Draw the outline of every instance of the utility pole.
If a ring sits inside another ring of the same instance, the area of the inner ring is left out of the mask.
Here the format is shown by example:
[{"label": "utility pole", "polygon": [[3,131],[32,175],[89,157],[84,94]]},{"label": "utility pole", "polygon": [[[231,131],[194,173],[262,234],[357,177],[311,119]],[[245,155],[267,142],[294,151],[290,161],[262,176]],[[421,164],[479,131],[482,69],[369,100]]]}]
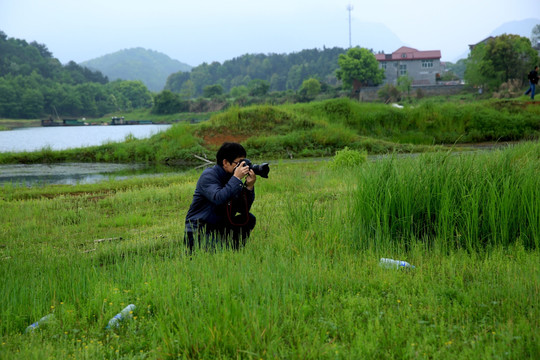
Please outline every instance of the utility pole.
[{"label": "utility pole", "polygon": [[348,7],[347,5],[347,9],[349,13],[349,50],[352,46],[351,35],[351,13],[354,8],[352,4],[349,3]]}]

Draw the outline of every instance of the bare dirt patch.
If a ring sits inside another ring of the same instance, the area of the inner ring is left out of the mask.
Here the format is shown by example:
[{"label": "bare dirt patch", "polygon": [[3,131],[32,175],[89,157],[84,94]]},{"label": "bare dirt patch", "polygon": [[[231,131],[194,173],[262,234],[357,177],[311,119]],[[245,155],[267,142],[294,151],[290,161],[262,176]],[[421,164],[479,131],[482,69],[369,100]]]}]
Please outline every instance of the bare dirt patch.
[{"label": "bare dirt patch", "polygon": [[221,134],[206,134],[202,136],[205,143],[209,145],[215,146],[219,146],[225,142],[235,142],[239,143],[247,139],[250,136],[243,135]]}]

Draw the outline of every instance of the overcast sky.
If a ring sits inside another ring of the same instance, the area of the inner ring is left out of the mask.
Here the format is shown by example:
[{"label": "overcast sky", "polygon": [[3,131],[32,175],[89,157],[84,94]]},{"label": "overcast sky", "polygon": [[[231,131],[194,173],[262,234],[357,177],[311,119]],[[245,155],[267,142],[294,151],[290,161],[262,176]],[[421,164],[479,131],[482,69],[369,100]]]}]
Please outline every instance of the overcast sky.
[{"label": "overcast sky", "polygon": [[0,0],[0,29],[10,37],[34,41],[45,45],[63,63],[70,61],[82,62],[123,49],[141,47],[162,52],[175,59],[193,66],[216,61],[222,62],[247,53],[289,53],[308,49],[339,46],[346,49],[349,44],[349,4],[353,5],[351,38],[353,46],[363,46],[390,53],[396,49],[391,42],[386,43],[377,37],[384,33],[383,25],[396,35],[402,43],[420,50],[441,50],[443,60],[453,61],[467,51],[468,45],[482,40],[498,27],[506,22],[540,17],[540,0],[452,0],[446,1],[404,0],[158,0]]}]

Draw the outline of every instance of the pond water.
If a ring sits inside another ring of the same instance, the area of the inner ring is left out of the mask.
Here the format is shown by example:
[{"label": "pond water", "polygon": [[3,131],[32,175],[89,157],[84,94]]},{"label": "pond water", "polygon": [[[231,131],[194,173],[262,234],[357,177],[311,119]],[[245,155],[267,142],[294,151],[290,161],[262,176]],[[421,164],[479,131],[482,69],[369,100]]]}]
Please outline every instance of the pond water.
[{"label": "pond water", "polygon": [[111,125],[107,126],[70,126],[48,127],[33,127],[16,129],[8,131],[0,131],[0,152],[12,152],[37,151],[49,147],[53,150],[62,150],[72,148],[76,148],[99,145],[109,142],[121,142],[125,140],[126,136],[131,135],[139,139],[149,137],[161,131],[168,129],[172,125],[120,125],[114,126]]},{"label": "pond water", "polygon": [[29,186],[51,184],[66,184],[70,185],[90,183],[94,183],[108,179],[112,177],[118,178],[127,177],[140,171],[145,166],[134,164],[116,164],[94,163],[64,163],[62,164],[35,164],[27,165],[23,164],[9,165],[0,165],[0,186],[7,184],[11,184],[15,186]]},{"label": "pond water", "polygon": [[[39,127],[15,129],[10,131],[0,131],[0,152],[38,151],[48,146],[53,150],[59,150],[98,145],[108,142],[120,142],[125,140],[126,136],[131,135],[139,139],[146,138],[167,129],[172,125],[120,125],[118,126],[83,126]],[[0,165],[0,187],[7,183],[16,185],[29,186],[44,184],[66,184],[93,183],[106,180],[112,177],[119,178],[144,174],[148,176],[154,171],[141,164],[75,163],[66,163],[64,164]]]}]

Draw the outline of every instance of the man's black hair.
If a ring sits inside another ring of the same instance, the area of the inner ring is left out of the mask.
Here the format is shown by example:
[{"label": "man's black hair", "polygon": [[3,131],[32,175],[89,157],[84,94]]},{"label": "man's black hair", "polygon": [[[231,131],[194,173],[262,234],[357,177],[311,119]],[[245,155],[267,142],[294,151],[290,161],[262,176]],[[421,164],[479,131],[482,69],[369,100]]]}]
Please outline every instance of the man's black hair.
[{"label": "man's black hair", "polygon": [[220,166],[223,166],[223,161],[224,159],[231,163],[237,158],[241,157],[245,158],[247,153],[243,146],[240,143],[226,142],[221,146],[216,155],[217,164]]}]

